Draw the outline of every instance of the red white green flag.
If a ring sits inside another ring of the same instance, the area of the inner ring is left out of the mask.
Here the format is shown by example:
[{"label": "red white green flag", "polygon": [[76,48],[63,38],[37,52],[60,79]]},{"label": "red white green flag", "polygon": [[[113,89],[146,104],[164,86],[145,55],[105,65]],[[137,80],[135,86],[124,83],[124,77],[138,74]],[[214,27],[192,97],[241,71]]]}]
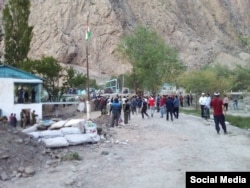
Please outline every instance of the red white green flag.
[{"label": "red white green flag", "polygon": [[89,40],[91,36],[91,32],[89,26],[87,26],[86,33],[85,40]]}]

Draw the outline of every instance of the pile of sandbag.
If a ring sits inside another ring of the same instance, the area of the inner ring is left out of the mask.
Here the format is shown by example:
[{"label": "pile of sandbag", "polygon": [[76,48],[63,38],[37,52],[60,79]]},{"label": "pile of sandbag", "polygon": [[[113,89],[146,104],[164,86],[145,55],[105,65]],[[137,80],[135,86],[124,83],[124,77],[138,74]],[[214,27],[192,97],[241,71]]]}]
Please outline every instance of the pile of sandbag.
[{"label": "pile of sandbag", "polygon": [[83,119],[71,119],[69,120],[58,120],[57,122],[52,120],[41,121],[36,124],[33,126],[23,130],[23,132],[31,136],[44,144],[45,144],[46,147],[51,148],[65,147],[73,145],[78,145],[86,143],[95,143],[100,141],[100,137],[97,133],[97,127],[95,123],[91,121],[86,121]]}]

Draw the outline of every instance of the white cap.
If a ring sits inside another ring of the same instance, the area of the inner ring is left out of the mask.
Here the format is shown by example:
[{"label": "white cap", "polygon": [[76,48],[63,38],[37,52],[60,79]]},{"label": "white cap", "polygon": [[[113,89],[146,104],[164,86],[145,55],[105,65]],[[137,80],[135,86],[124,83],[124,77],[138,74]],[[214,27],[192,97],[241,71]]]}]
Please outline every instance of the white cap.
[{"label": "white cap", "polygon": [[215,92],[214,94],[215,96],[219,96],[221,94],[219,92]]}]

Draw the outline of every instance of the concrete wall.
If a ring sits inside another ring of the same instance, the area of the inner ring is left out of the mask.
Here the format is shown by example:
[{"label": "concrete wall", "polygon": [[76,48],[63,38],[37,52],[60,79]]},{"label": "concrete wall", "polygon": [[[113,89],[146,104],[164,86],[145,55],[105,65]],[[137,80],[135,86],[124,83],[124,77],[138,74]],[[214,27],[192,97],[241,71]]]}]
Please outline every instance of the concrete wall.
[{"label": "concrete wall", "polygon": [[15,98],[14,91],[14,83],[42,83],[42,81],[41,80],[31,79],[30,80],[24,79],[18,79],[4,78],[0,78],[0,108],[2,112],[2,116],[7,116],[8,118],[11,113],[15,113],[18,121],[19,119],[20,121],[20,113],[22,109],[30,109],[31,113],[34,109],[35,110],[37,115],[38,115],[38,119],[42,119],[42,104],[40,103],[35,103],[15,104],[14,101],[14,96]]}]

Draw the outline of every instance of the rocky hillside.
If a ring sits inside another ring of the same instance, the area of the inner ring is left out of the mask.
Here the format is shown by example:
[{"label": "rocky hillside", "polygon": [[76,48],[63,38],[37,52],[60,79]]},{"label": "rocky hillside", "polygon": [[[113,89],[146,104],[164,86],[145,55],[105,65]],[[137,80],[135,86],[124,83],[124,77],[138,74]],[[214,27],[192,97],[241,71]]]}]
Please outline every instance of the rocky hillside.
[{"label": "rocky hillside", "polygon": [[120,74],[130,70],[131,66],[126,62],[118,57],[115,50],[120,39],[123,34],[131,32],[136,24],[143,24],[154,28],[164,39],[167,43],[177,49],[180,53],[180,59],[187,65],[189,69],[196,69],[206,64],[210,64],[218,62],[232,66],[235,63],[245,64],[250,62],[250,58],[249,51],[243,48],[239,40],[239,36],[250,37],[250,1],[246,0],[141,0],[139,1],[131,0],[32,0],[31,11],[29,22],[34,28],[29,57],[34,58],[39,58],[44,55],[54,57],[66,65],[73,65],[78,70],[85,72],[86,68],[86,49],[85,32],[88,19],[92,34],[91,39],[88,43],[89,49],[89,55],[90,75],[98,78],[103,81],[111,75]]}]

